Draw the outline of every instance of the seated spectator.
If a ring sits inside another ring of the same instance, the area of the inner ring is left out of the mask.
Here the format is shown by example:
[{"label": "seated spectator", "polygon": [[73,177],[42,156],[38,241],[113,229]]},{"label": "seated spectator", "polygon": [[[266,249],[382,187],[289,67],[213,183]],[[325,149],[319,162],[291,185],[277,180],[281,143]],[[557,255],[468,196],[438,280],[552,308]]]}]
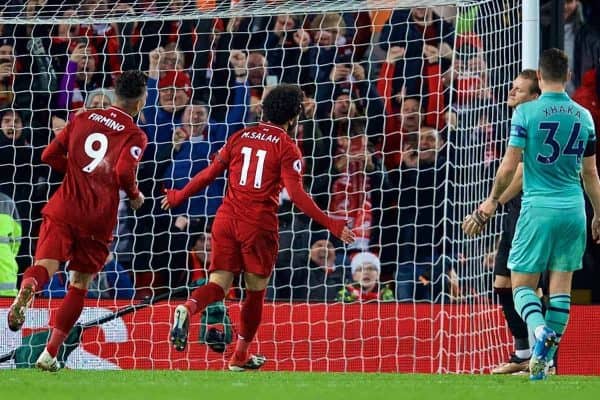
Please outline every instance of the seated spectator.
[{"label": "seated spectator", "polygon": [[[122,299],[132,299],[134,295],[133,285],[130,277],[120,264],[115,259],[112,253],[108,254],[104,268],[94,278],[90,286],[87,296],[89,298]],[[59,271],[54,274],[50,280],[44,287],[42,291],[42,296],[49,298],[62,298],[66,295],[68,288],[70,275],[67,271],[68,267],[63,266]]]},{"label": "seated spectator", "polygon": [[337,293],[336,301],[346,302],[380,300],[383,301],[392,301],[395,299],[394,294],[388,285],[383,286],[380,282],[381,266],[379,258],[375,254],[368,252],[361,252],[353,256],[350,267],[351,269],[353,282],[347,285]]},{"label": "seated spectator", "polygon": [[312,301],[329,301],[334,300],[336,295],[340,290],[345,279],[345,273],[341,255],[338,257],[336,250],[332,242],[322,235],[317,233],[313,235],[313,239],[310,249],[308,268],[295,268],[294,273],[294,278],[291,282],[294,290],[294,298]]}]

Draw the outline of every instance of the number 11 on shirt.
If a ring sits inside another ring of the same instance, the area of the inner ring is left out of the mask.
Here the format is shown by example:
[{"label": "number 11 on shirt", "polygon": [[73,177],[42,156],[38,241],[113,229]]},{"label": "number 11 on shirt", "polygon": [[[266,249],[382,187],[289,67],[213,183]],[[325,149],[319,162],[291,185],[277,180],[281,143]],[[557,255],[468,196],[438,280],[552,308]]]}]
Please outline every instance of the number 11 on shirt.
[{"label": "number 11 on shirt", "polygon": [[[239,184],[242,186],[246,185],[248,174],[248,172],[252,158],[253,149],[249,147],[245,146],[240,150],[244,158],[242,168],[240,180]],[[263,171],[264,169],[264,164],[267,152],[268,151],[260,149],[256,151],[256,157],[258,158],[254,181],[254,188],[259,189],[261,188]]]}]

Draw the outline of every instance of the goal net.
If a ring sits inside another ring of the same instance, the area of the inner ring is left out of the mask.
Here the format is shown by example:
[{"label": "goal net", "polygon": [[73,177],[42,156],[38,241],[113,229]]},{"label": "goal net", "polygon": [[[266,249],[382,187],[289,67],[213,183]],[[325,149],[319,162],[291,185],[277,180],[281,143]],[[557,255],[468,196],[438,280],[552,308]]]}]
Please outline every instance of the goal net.
[{"label": "goal net", "polygon": [[[145,299],[168,298],[100,325],[87,327],[66,364],[75,368],[223,368],[231,350],[218,354],[200,342],[212,341],[205,331],[235,335],[244,283],[236,281],[225,302],[232,328],[218,305],[205,319],[193,321],[189,351],[175,352],[167,342],[173,308],[187,296],[189,288],[205,279],[210,261],[210,228],[226,187],[225,176],[168,214],[159,208],[163,188],[181,188],[202,169],[233,132],[260,120],[262,96],[278,83],[298,84],[305,93],[304,112],[294,137],[304,157],[305,187],[325,211],[347,220],[358,240],[347,248],[293,207],[285,190],[280,195],[280,252],[268,290],[262,325],[252,349],[267,357],[269,369],[321,371],[485,372],[505,358],[512,346],[492,292],[494,251],[500,230],[499,217],[480,238],[466,239],[460,231],[461,220],[486,197],[507,139],[510,116],[505,102],[510,83],[520,70],[520,1],[421,1],[416,9],[414,2],[398,0],[246,1],[61,1],[28,0],[0,5],[0,191],[8,196],[0,210],[13,208],[22,234],[1,233],[0,294],[14,296],[14,267],[22,271],[31,264],[41,221],[41,209],[63,178],[41,163],[40,153],[78,110],[106,107],[114,100],[113,83],[123,70],[138,69],[148,72],[148,101],[137,122],[150,139],[137,175],[147,203],[134,214],[123,196],[111,251],[104,270],[94,280],[80,321],[84,323]],[[0,353],[34,345],[28,336],[47,327],[68,283],[67,265],[35,300],[22,333],[9,332],[5,318],[11,299],[0,299]],[[24,366],[16,358],[2,366]]]}]

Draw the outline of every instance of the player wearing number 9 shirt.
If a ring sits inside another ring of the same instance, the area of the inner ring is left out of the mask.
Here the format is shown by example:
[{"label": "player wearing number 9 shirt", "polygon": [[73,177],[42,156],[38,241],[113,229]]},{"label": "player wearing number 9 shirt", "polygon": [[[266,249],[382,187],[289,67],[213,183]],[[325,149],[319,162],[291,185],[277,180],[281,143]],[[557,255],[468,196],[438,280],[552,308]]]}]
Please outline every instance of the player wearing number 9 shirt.
[{"label": "player wearing number 9 shirt", "polygon": [[52,333],[45,350],[36,363],[39,368],[52,371],[60,369],[55,355],[81,313],[88,286],[95,273],[101,270],[108,255],[108,248],[117,219],[120,188],[126,192],[132,208],[138,209],[145,200],[136,185],[136,169],[147,142],[145,134],[137,126],[133,118],[141,109],[146,102],[146,76],[138,71],[127,71],[117,80],[115,89],[116,105],[105,109],[96,109],[80,113],[59,133],[42,154],[42,160],[64,176],[62,184],[43,209],[43,220],[36,249],[34,265],[25,270],[20,290],[8,314],[8,324],[11,330],[19,330],[24,323],[25,312],[32,302],[35,292],[43,288],[50,278],[58,269],[61,262],[69,262],[68,267],[72,274],[69,289],[55,316]]},{"label": "player wearing number 9 shirt", "polygon": [[177,307],[170,340],[176,349],[182,352],[186,347],[190,316],[204,310],[207,305],[223,299],[231,286],[234,276],[244,272],[246,295],[241,311],[241,324],[235,351],[229,363],[229,370],[236,371],[261,368],[266,359],[261,356],[249,356],[247,350],[260,324],[265,290],[274,265],[278,250],[278,225],[277,214],[280,191],[284,185],[293,202],[305,213],[346,243],[350,243],[355,239],[343,220],[330,218],[321,211],[302,188],[302,157],[298,148],[287,133],[294,130],[302,108],[303,94],[297,86],[281,85],[271,90],[263,100],[263,122],[238,132],[232,136],[207,168],[197,175],[181,190],[169,190],[162,203],[164,209],[177,206],[228,170],[228,189],[222,205],[218,210],[212,229],[212,246],[209,283],[195,290],[185,304]]}]

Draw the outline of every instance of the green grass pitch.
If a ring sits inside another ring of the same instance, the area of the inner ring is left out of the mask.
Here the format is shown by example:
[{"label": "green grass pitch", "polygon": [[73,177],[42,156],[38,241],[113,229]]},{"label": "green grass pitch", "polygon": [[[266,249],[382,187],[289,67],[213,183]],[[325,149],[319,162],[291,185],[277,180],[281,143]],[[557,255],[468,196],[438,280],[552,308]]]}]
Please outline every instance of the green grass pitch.
[{"label": "green grass pitch", "polygon": [[25,400],[114,399],[217,400],[274,399],[278,400],[313,399],[336,400],[382,399],[391,400],[427,399],[442,400],[461,399],[509,400],[518,399],[558,399],[563,400],[596,399],[600,397],[600,377],[555,376],[540,382],[529,382],[526,376],[451,375],[370,374],[348,373],[321,373],[259,372],[232,373],[228,372],[158,371],[86,371],[64,370],[54,374],[33,370],[5,370],[0,372],[3,399]]}]

